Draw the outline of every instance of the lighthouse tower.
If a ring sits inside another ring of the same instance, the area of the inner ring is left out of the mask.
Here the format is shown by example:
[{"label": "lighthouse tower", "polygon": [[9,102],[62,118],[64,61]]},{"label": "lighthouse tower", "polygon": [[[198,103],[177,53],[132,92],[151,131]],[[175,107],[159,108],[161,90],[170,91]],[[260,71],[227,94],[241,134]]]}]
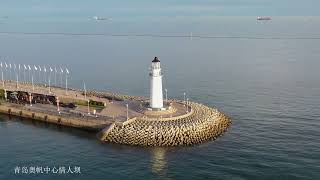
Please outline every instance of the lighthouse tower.
[{"label": "lighthouse tower", "polygon": [[150,74],[150,108],[152,108],[152,110],[162,110],[163,108],[163,100],[162,81],[162,75],[161,71],[160,62],[158,58],[156,56],[152,62],[150,71],[149,76]]}]

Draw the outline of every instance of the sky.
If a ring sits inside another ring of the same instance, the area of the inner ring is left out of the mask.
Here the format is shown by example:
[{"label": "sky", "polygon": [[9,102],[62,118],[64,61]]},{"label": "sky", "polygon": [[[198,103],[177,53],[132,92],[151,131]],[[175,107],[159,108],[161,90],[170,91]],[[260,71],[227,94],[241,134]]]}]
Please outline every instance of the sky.
[{"label": "sky", "polygon": [[320,0],[163,0],[159,1],[143,0],[133,0],[118,1],[112,0],[108,1],[102,0],[32,0],[25,1],[17,0],[1,0],[0,13],[0,17],[8,16],[9,17],[19,17],[30,18],[35,16],[50,17],[91,17],[95,15],[119,18],[134,18],[157,17],[170,17],[221,16],[316,16],[320,15],[319,6],[320,8]]}]

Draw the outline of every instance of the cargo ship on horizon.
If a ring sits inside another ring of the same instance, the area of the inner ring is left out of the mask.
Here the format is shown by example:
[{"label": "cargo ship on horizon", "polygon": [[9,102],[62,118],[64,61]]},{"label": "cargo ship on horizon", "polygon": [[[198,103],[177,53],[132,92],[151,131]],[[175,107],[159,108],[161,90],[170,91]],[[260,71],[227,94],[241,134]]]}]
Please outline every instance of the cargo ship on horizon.
[{"label": "cargo ship on horizon", "polygon": [[265,20],[271,20],[271,17],[267,16],[261,17],[262,16],[258,16],[257,19],[258,21]]}]

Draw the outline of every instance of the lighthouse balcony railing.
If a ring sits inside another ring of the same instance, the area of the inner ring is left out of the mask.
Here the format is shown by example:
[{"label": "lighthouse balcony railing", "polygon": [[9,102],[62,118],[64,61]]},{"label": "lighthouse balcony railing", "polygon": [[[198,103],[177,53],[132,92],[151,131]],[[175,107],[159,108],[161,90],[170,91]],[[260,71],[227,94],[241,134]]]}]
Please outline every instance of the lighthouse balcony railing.
[{"label": "lighthouse balcony railing", "polygon": [[164,74],[161,72],[157,73],[153,72],[151,72],[150,71],[149,76],[162,76]]}]

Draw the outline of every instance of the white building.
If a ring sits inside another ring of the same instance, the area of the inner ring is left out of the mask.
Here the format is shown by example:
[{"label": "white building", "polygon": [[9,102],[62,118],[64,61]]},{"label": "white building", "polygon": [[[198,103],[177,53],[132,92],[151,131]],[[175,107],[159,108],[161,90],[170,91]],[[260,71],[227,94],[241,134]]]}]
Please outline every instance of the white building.
[{"label": "white building", "polygon": [[154,110],[159,110],[163,109],[163,99],[162,80],[162,75],[161,71],[160,62],[158,58],[156,56],[153,61],[152,61],[150,73],[149,72],[150,78],[150,108],[152,108]]}]

